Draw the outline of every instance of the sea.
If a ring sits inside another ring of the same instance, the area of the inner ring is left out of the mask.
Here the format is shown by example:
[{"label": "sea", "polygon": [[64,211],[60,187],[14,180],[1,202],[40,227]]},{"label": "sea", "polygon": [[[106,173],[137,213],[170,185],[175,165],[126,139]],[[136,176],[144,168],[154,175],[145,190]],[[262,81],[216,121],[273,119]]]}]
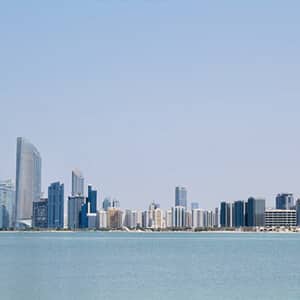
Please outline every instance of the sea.
[{"label": "sea", "polygon": [[300,299],[300,234],[294,233],[178,233],[73,232],[8,232],[0,233],[0,300],[54,300],[98,299],[105,300],[135,300],[170,299],[174,300],[215,299],[267,300]]}]

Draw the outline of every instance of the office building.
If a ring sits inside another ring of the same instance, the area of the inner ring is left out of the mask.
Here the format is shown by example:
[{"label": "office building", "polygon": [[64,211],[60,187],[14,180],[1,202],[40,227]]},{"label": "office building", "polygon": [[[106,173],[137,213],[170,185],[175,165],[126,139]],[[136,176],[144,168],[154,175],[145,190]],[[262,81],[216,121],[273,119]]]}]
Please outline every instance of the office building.
[{"label": "office building", "polygon": [[268,227],[294,227],[297,225],[296,210],[292,210],[282,209],[283,210],[276,209],[272,209],[270,210],[266,210],[265,213],[265,226]]},{"label": "office building", "polygon": [[107,224],[108,228],[113,229],[121,229],[122,227],[123,222],[122,221],[123,213],[120,209],[116,208],[109,208],[107,212],[108,213],[107,220]]},{"label": "office building", "polygon": [[82,205],[85,204],[85,198],[82,196],[78,196],[80,195],[76,196],[72,196],[68,197],[68,228],[73,230],[76,229],[80,228],[80,217]]},{"label": "office building", "polygon": [[248,207],[247,205],[248,213],[248,226],[253,227],[265,226],[265,199],[259,199],[251,197],[251,198],[248,199]]},{"label": "office building", "polygon": [[40,201],[41,191],[41,168],[42,162],[40,154],[35,146],[25,139],[19,136],[17,139],[16,168],[16,210],[14,218],[16,219],[16,227],[24,227],[31,226],[32,220],[32,213],[33,201]]},{"label": "office building", "polygon": [[13,216],[15,209],[15,187],[12,181],[13,180],[6,180],[4,181],[0,181],[0,229],[3,228],[12,228],[14,225],[14,221]]},{"label": "office building", "polygon": [[107,211],[103,210],[101,210],[97,212],[97,228],[99,229],[103,229],[107,228]]},{"label": "office building", "polygon": [[234,216],[233,221],[234,219],[233,227],[237,227],[237,228],[246,226],[245,225],[245,202],[243,201],[235,201],[234,203],[233,210],[233,214]]},{"label": "office building", "polygon": [[300,199],[298,199],[296,203],[296,207],[297,219],[297,226],[299,226],[300,228]]},{"label": "office building", "polygon": [[285,193],[281,193],[283,194],[278,194],[276,197],[276,209],[283,210],[281,209],[285,209],[289,210],[294,209],[294,199],[293,194]]},{"label": "office building", "polygon": [[177,206],[181,206],[186,208],[187,210],[187,189],[185,187],[181,187],[179,186],[175,188],[175,207]]},{"label": "office building", "polygon": [[111,198],[110,197],[106,197],[103,202],[102,205],[102,207],[104,211],[108,211],[109,208],[113,206],[112,205]]},{"label": "office building", "polygon": [[38,201],[34,201],[33,203],[32,222],[32,227],[35,228],[48,228],[48,199],[46,198],[42,198]]},{"label": "office building", "polygon": [[223,202],[221,202],[220,209],[220,226],[223,227],[232,227],[233,220],[232,215],[232,207],[231,203]]},{"label": "office building", "polygon": [[83,175],[81,171],[77,169],[76,169],[72,171],[72,196],[83,196],[84,194],[84,179]]},{"label": "office building", "polygon": [[48,227],[51,228],[56,228],[60,229],[64,228],[64,185],[59,182],[56,182],[51,184],[48,188]]},{"label": "office building", "polygon": [[186,223],[186,208],[183,206],[174,206],[176,207],[172,207],[172,227],[175,228],[184,228]]},{"label": "office building", "polygon": [[191,211],[194,209],[199,209],[199,203],[197,202],[192,202],[191,205]]},{"label": "office building", "polygon": [[97,211],[97,191],[92,189],[92,186],[90,185],[88,185],[88,196],[87,200],[89,204],[89,213],[96,213]]}]

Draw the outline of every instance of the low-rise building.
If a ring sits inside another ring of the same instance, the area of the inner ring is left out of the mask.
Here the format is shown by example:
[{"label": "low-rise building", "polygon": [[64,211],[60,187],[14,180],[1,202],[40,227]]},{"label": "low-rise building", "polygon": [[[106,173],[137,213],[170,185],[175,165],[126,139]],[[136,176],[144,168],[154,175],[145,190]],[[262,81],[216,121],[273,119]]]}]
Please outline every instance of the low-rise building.
[{"label": "low-rise building", "polygon": [[297,223],[296,222],[296,210],[278,209],[270,209],[265,211],[265,226],[268,227],[295,227]]}]

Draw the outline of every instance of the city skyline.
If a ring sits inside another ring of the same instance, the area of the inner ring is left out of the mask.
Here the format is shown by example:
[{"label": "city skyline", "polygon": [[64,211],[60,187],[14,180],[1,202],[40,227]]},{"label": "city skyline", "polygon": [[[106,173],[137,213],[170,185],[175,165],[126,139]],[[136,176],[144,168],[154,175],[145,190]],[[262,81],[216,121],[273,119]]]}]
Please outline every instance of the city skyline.
[{"label": "city skyline", "polygon": [[1,121],[2,129],[0,155],[0,178],[15,178],[15,136],[25,136],[35,144],[44,157],[42,190],[47,191],[48,184],[55,181],[65,182],[65,191],[70,191],[70,169],[79,168],[85,176],[86,182],[94,185],[101,195],[110,195],[133,207],[145,206],[152,201],[158,201],[165,207],[172,198],[174,185],[188,186],[190,200],[198,202],[204,207],[216,206],[220,200],[244,199],[250,195],[267,198],[269,204],[278,193],[291,192],[300,196],[299,174],[300,158],[298,154],[300,149],[298,115],[300,109],[298,80],[300,42],[297,38],[299,25],[298,13],[300,4],[295,2],[291,5],[273,1],[240,3],[236,1],[209,3],[191,0],[187,6],[181,0],[168,1],[117,1],[65,2],[58,7],[56,3],[38,3],[33,4],[2,2],[0,6],[0,35],[5,46],[0,49],[1,71],[0,77]]}]

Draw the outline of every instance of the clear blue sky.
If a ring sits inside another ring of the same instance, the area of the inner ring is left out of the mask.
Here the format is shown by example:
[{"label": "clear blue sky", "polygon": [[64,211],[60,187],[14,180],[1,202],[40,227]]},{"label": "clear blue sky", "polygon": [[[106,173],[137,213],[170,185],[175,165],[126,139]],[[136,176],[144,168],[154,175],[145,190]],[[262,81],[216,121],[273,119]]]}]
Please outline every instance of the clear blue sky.
[{"label": "clear blue sky", "polygon": [[15,177],[15,146],[17,136],[27,137],[39,148],[43,159],[43,190],[53,181],[60,180],[66,184],[66,195],[70,192],[71,170],[76,167],[82,170],[88,183],[92,183],[100,192],[101,196],[110,195],[119,198],[122,207],[144,208],[153,200],[160,202],[164,208],[174,205],[174,185],[187,185],[189,202],[198,200],[203,208],[213,208],[222,200],[232,201],[252,196],[265,196],[271,206],[276,192],[293,192],[300,197],[300,141],[299,137],[300,119],[300,46],[299,1],[198,1],[166,0],[30,1],[0,1],[0,98],[1,116],[0,179]]}]

